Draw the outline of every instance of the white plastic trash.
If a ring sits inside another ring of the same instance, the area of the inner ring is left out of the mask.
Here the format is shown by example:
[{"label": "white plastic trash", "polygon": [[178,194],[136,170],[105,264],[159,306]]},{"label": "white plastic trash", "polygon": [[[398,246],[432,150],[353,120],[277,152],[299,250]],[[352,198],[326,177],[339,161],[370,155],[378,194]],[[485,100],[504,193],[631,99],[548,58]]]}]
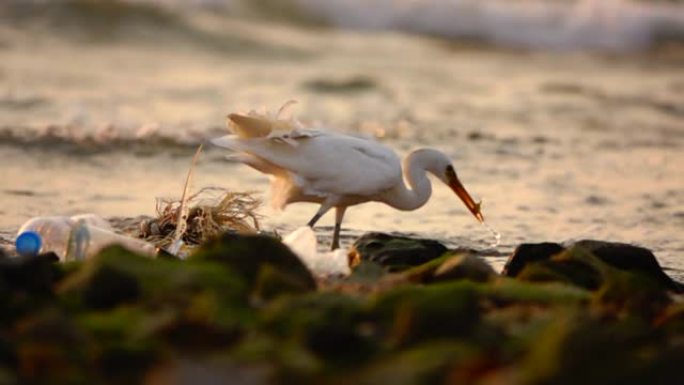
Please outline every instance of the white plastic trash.
[{"label": "white plastic trash", "polygon": [[283,243],[287,245],[300,259],[314,275],[322,276],[337,275],[347,275],[351,273],[348,263],[347,251],[344,249],[339,249],[327,252],[319,252],[317,239],[313,230],[309,226],[304,226],[297,229],[283,238]]},{"label": "white plastic trash", "polygon": [[39,253],[53,252],[59,257],[60,261],[80,261],[90,258],[107,246],[118,244],[132,251],[151,256],[156,255],[156,247],[145,241],[114,233],[112,228],[103,218],[90,214],[71,217],[58,216],[48,217],[37,217],[31,219],[21,226],[17,234],[18,239],[23,233],[32,232],[40,237],[39,242],[40,246]]}]

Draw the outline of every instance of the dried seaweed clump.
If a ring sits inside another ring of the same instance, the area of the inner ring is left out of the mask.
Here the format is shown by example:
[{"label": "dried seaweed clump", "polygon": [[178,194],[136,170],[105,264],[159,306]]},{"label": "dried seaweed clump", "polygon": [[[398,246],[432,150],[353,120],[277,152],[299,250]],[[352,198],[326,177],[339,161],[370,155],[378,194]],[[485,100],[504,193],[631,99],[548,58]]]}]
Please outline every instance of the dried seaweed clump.
[{"label": "dried seaweed clump", "polygon": [[[187,199],[189,210],[186,230],[182,236],[183,242],[187,245],[198,245],[226,231],[232,231],[240,233],[254,233],[260,230],[259,222],[260,216],[256,211],[261,204],[261,200],[255,197],[255,192],[235,192],[219,187],[205,187]],[[158,198],[156,207],[157,218],[145,221],[141,225],[141,237],[161,247],[167,247],[173,240],[181,204],[181,200]]]}]

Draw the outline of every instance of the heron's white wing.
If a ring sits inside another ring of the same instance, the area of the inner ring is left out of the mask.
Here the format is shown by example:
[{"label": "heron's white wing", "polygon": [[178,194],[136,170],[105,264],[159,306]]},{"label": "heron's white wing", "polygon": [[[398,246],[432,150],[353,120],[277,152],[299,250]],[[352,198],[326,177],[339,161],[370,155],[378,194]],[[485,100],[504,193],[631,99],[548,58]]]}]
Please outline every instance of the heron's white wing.
[{"label": "heron's white wing", "polygon": [[218,146],[230,149],[236,151],[240,149],[236,148],[237,142],[241,139],[236,135],[225,135],[225,136],[214,138],[210,140],[211,143]]},{"label": "heron's white wing", "polygon": [[285,143],[295,147],[299,145],[299,139],[315,137],[324,134],[321,132],[316,130],[300,129],[296,129],[291,131],[283,132],[272,132],[269,136],[268,134],[268,139]]},{"label": "heron's white wing", "polygon": [[263,159],[293,174],[301,188],[317,194],[354,195],[366,196],[376,194],[391,188],[401,181],[401,163],[396,154],[386,146],[374,141],[343,135],[332,134],[307,129],[303,135],[291,135],[287,137],[298,144],[294,146],[277,138],[253,138],[249,139],[233,138],[220,138],[212,141],[216,144],[238,151],[246,152]]}]

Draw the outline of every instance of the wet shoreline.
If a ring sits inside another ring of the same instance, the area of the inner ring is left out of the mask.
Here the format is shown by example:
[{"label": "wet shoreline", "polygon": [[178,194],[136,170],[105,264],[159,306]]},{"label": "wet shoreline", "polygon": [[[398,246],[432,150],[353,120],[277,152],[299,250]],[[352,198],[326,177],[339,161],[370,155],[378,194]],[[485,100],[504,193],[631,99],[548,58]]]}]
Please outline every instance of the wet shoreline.
[{"label": "wet shoreline", "polygon": [[[1,25],[0,30],[0,132],[1,186],[0,228],[6,239],[22,223],[33,216],[92,212],[105,217],[154,215],[155,197],[178,197],[195,146],[223,133],[226,113],[264,107],[273,111],[289,99],[299,100],[293,111],[301,120],[327,129],[374,138],[395,149],[400,157],[419,147],[434,147],[448,154],[469,191],[484,202],[483,211],[489,223],[504,236],[498,252],[509,253],[519,243],[592,238],[638,244],[653,250],[665,266],[682,275],[684,185],[679,164],[684,164],[684,115],[679,101],[684,94],[681,46],[621,54],[584,51],[550,51],[461,44],[389,31],[356,31],[313,28],[269,21],[230,20],[188,12],[182,29],[173,23],[158,26],[141,21],[136,28],[114,28],[98,39],[79,30],[50,33],[50,24]],[[491,243],[491,235],[466,214],[449,190],[435,184],[431,201],[417,213],[401,213],[376,203],[350,208],[345,226],[352,238],[369,231],[396,232],[441,240],[449,244],[483,250]],[[195,188],[219,186],[240,191],[259,191],[267,201],[268,180],[251,170],[224,162],[221,150],[208,148],[198,167]],[[316,207],[302,204],[280,213],[263,206],[268,228],[292,230],[309,220]],[[326,216],[320,226],[330,226],[332,219]]]}]

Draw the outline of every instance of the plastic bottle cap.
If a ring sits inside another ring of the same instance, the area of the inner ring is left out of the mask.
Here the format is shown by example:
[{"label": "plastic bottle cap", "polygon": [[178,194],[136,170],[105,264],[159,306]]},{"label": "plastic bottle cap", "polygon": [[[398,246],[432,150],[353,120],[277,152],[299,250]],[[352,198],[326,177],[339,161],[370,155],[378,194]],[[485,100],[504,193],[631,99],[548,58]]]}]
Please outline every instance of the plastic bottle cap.
[{"label": "plastic bottle cap", "polygon": [[19,235],[16,239],[15,244],[16,250],[20,255],[27,256],[37,255],[41,247],[41,238],[39,234],[33,231],[25,231]]}]

